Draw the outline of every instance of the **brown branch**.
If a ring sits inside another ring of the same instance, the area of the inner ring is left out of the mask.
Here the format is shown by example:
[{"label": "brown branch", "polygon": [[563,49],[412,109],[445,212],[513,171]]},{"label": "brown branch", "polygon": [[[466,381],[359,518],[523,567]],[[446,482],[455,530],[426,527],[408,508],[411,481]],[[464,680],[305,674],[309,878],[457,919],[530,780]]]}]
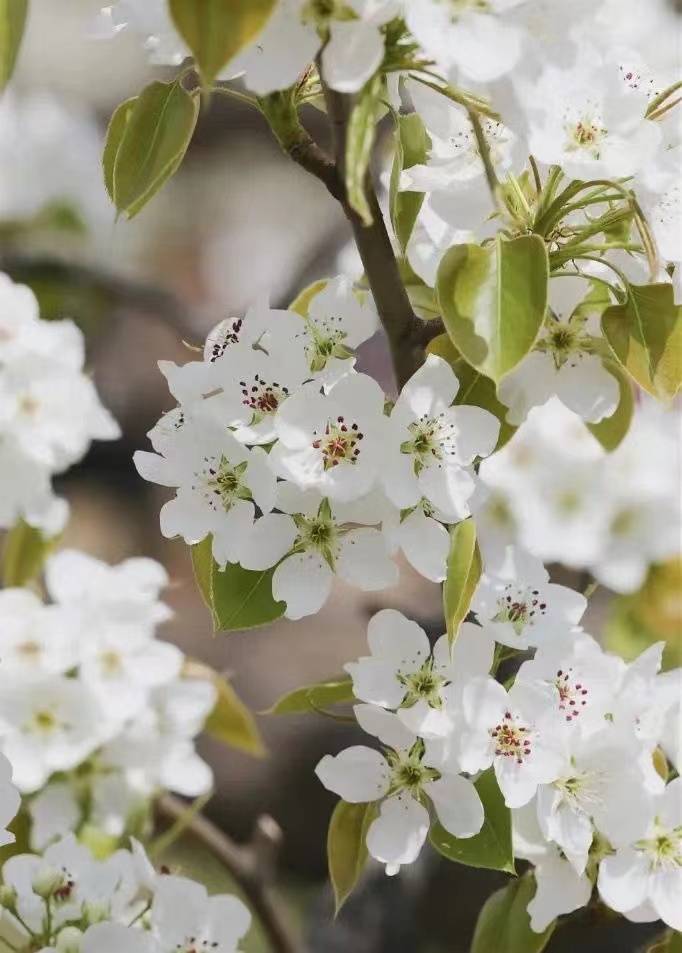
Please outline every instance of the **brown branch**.
[{"label": "brown branch", "polygon": [[[271,817],[259,817],[251,844],[244,846],[237,845],[213,823],[201,815],[194,815],[187,820],[186,830],[206,847],[224,866],[236,882],[261,924],[273,953],[300,953],[302,948],[293,935],[281,903],[272,887],[275,871],[275,863],[281,835],[278,825]],[[157,800],[157,811],[162,817],[172,822],[178,821],[186,816],[189,806],[173,795],[165,794]]]}]

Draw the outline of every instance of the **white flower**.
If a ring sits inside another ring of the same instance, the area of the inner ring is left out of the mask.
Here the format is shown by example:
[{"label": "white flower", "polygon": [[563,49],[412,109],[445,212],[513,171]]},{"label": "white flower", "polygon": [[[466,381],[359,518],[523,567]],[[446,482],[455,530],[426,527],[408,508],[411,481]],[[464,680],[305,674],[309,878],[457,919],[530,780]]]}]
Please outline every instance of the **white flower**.
[{"label": "white flower", "polygon": [[347,502],[359,498],[371,490],[378,480],[380,470],[385,463],[385,439],[386,419],[383,412],[384,393],[373,379],[363,374],[350,374],[343,378],[326,394],[320,393],[318,384],[312,383],[301,389],[281,406],[275,418],[275,430],[279,439],[268,457],[278,475],[291,481],[302,489],[314,489],[333,500]]},{"label": "white flower", "polygon": [[382,529],[391,546],[401,550],[408,561],[418,573],[435,582],[443,582],[447,575],[447,563],[450,547],[450,535],[438,516],[438,511],[427,501],[423,499],[410,512],[402,513],[396,508],[392,508],[382,521]]},{"label": "white flower", "polygon": [[0,691],[0,746],[13,766],[16,786],[23,792],[33,792],[42,787],[52,773],[74,769],[109,737],[115,732],[115,724],[106,719],[96,697],[86,686],[77,680],[59,676],[22,682],[5,680]]},{"label": "white flower", "polygon": [[649,903],[658,917],[675,930],[682,930],[682,909],[679,901],[682,894],[682,781],[678,777],[667,785],[664,792],[655,799],[648,817],[648,828],[645,836],[602,860],[599,870],[598,887],[602,899],[617,912],[627,913]]},{"label": "white flower", "polygon": [[219,564],[239,559],[240,543],[253,525],[256,504],[266,514],[272,509],[275,496],[275,480],[263,449],[248,450],[225,428],[204,416],[196,416],[165,438],[162,455],[138,450],[134,456],[135,465],[144,479],[178,489],[175,498],[164,505],[161,511],[161,531],[166,537],[180,536],[189,544],[197,543],[209,534],[213,534],[213,555]]},{"label": "white flower", "polygon": [[532,154],[543,163],[560,165],[566,174],[578,179],[631,175],[653,160],[660,143],[661,131],[657,124],[645,119],[641,104],[622,81],[615,70],[605,69],[598,55],[588,47],[581,51],[578,63],[568,69],[548,65],[539,78],[520,91],[528,112],[529,132],[529,148]]},{"label": "white flower", "polygon": [[76,620],[72,614],[57,606],[45,606],[33,592],[20,588],[10,588],[0,591],[0,672],[7,676],[21,681],[42,676],[64,673],[75,665],[78,659],[78,649],[74,631]]},{"label": "white flower", "polygon": [[[356,16],[352,18],[331,19],[329,23],[329,40],[322,52],[322,73],[327,83],[334,89],[343,93],[357,93],[380,67],[384,58],[384,38],[380,28],[400,14],[402,5],[401,0],[349,0],[348,5]],[[309,6],[315,7],[315,2]]]},{"label": "white flower", "polygon": [[31,848],[41,851],[52,841],[62,838],[79,827],[82,812],[71,784],[66,781],[56,781],[48,784],[34,797],[28,803],[28,809],[31,819]]},{"label": "white flower", "polygon": [[491,0],[483,6],[476,0],[465,0],[454,4],[440,0],[411,0],[406,5],[405,15],[408,26],[428,56],[432,57],[451,81],[456,82],[458,69],[470,80],[485,82],[499,78],[513,68],[521,53],[523,34],[521,29],[504,18],[504,14],[524,0]]},{"label": "white flower", "polygon": [[389,556],[387,541],[380,531],[372,527],[347,525],[365,521],[361,503],[342,506],[320,498],[317,493],[301,493],[290,487],[287,501],[280,492],[278,507],[291,513],[270,514],[258,520],[241,551],[241,564],[248,569],[265,569],[277,564],[273,577],[273,597],[287,603],[286,618],[297,619],[318,612],[329,596],[335,574],[347,582],[366,591],[380,590],[398,582],[398,569]]},{"label": "white flower", "polygon": [[167,950],[211,950],[217,953],[235,953],[238,943],[249,929],[251,921],[250,913],[242,901],[233,896],[221,896],[209,897],[205,887],[186,878],[169,876],[158,879],[150,914],[151,932],[157,942],[152,949],[163,953]]},{"label": "white flower", "polygon": [[25,455],[13,439],[7,439],[0,434],[0,471],[2,475],[2,492],[0,496],[0,528],[11,528],[22,518],[32,526],[39,529],[49,536],[57,535],[62,531],[67,521],[69,509],[66,501],[55,496],[51,486],[51,468],[40,465]]},{"label": "white flower", "polygon": [[546,644],[570,631],[578,625],[587,605],[585,597],[573,590],[549,582],[549,576],[541,561],[519,548],[511,547],[507,551],[505,563],[492,574],[483,573],[471,602],[471,607],[487,635],[504,645],[520,649]]},{"label": "white flower", "polygon": [[352,677],[354,696],[362,701],[397,711],[399,719],[420,738],[441,737],[453,730],[446,705],[460,695],[468,679],[474,676],[487,674],[492,663],[494,644],[479,627],[468,623],[462,624],[456,643],[450,647],[447,635],[440,637],[431,650],[427,636],[421,627],[393,609],[384,609],[373,616],[368,625],[368,643],[372,655],[343,666]]},{"label": "white flower", "polygon": [[520,683],[514,685],[508,693],[501,684],[489,678],[473,678],[464,689],[462,697],[462,711],[464,722],[459,759],[460,769],[471,773],[493,765],[499,786],[509,807],[520,807],[532,799],[538,786],[556,780],[562,764],[560,741],[557,737],[557,717],[548,706],[545,694]]},{"label": "white flower", "polygon": [[353,351],[376,332],[379,326],[378,316],[372,298],[367,295],[361,298],[348,277],[342,275],[326,282],[323,288],[311,298],[304,321],[303,342],[309,369],[326,386],[331,386],[350,370],[354,364]]},{"label": "white flower", "polygon": [[[423,121],[432,143],[426,163],[414,165],[402,171],[399,188],[403,191],[430,192],[450,189],[454,186],[472,183],[484,175],[484,168],[475,136],[466,110],[432,88],[412,80],[408,86],[415,109]],[[515,140],[513,133],[501,122],[481,117],[481,125],[490,150],[491,161],[500,174],[510,167],[512,159],[512,150]]]},{"label": "white flower", "polygon": [[429,355],[425,363],[406,383],[391,413],[389,424],[389,448],[382,471],[383,486],[389,499],[400,508],[415,507],[423,497],[449,522],[456,522],[469,515],[468,501],[475,488],[473,476],[467,468],[478,457],[486,456],[493,451],[499,435],[499,423],[493,415],[481,409],[464,405],[451,406],[460,385],[449,363],[434,355]]},{"label": "white flower", "polygon": [[419,798],[426,796],[431,802],[442,825],[455,837],[471,837],[481,829],[484,818],[483,806],[472,782],[454,773],[442,773],[429,765],[422,742],[392,713],[371,705],[356,705],[354,710],[361,727],[390,749],[385,756],[373,749],[363,746],[351,747],[334,756],[326,755],[317,766],[316,773],[326,788],[352,804],[381,800],[379,815],[368,827],[366,844],[370,854],[385,865],[387,874],[395,874],[401,865],[415,862],[429,830],[429,814]]}]

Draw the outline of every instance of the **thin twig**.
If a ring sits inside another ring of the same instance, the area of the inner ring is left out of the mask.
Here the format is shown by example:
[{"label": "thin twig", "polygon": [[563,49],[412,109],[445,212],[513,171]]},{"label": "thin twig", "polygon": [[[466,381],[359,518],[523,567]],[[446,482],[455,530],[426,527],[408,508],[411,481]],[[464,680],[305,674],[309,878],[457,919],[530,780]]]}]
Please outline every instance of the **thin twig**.
[{"label": "thin twig", "polygon": [[[274,879],[276,855],[281,835],[278,825],[272,818],[262,817],[258,820],[252,843],[246,846],[237,845],[221,830],[206,818],[200,815],[194,815],[187,824],[187,831],[207,848],[224,866],[238,885],[262,926],[273,953],[301,953],[302,947],[293,935],[285,912],[271,885]],[[170,794],[164,794],[157,802],[157,810],[162,817],[175,824],[186,815],[188,807],[182,800]]]}]

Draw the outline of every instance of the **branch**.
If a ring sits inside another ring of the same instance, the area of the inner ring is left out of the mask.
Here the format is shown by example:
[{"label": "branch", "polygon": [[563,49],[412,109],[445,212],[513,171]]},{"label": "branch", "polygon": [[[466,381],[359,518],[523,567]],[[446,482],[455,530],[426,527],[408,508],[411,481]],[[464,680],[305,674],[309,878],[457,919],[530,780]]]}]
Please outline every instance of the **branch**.
[{"label": "branch", "polygon": [[[222,831],[208,819],[199,814],[188,818],[186,829],[210,851],[225,867],[238,885],[262,926],[273,953],[299,953],[301,948],[292,935],[285,913],[272,888],[276,856],[281,836],[280,828],[272,818],[265,816],[258,819],[252,842],[246,846],[238,846]],[[166,794],[157,799],[158,814],[173,823],[181,821],[187,816],[188,807],[183,801],[171,794]]]}]

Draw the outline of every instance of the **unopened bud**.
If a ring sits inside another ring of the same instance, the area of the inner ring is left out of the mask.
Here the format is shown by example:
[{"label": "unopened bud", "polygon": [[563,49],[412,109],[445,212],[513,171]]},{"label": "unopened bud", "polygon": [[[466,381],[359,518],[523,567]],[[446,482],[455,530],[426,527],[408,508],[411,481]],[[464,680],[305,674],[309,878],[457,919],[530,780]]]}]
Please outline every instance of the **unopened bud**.
[{"label": "unopened bud", "polygon": [[63,884],[63,873],[53,868],[46,866],[39,871],[32,883],[32,888],[35,894],[46,900],[52,897]]},{"label": "unopened bud", "polygon": [[17,895],[16,890],[11,886],[3,884],[0,888],[0,907],[12,911],[16,907]]},{"label": "unopened bud", "polygon": [[63,929],[59,934],[57,938],[55,948],[58,953],[80,953],[82,946],[82,941],[83,935],[82,931],[75,927],[70,926]]}]

